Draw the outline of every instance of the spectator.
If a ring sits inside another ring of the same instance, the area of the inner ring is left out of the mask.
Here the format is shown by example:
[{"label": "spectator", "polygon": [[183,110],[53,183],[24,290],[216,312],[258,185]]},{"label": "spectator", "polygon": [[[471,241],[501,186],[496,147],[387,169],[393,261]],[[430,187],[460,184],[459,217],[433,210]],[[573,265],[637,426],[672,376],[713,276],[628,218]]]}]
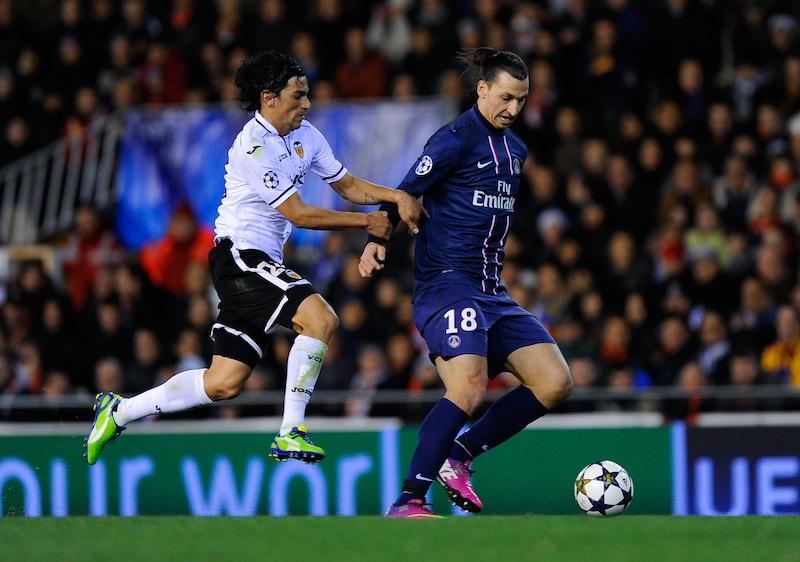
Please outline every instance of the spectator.
[{"label": "spectator", "polygon": [[291,27],[284,0],[260,0],[256,4],[256,17],[250,20],[250,27],[248,35],[248,43],[253,46],[253,51],[270,50],[286,51],[290,43]]},{"label": "spectator", "polygon": [[761,368],[767,376],[776,376],[783,382],[800,388],[800,324],[797,313],[793,307],[785,305],[778,309],[775,321],[776,340],[765,348],[761,357]]},{"label": "spectator", "polygon": [[181,332],[175,345],[174,354],[178,360],[176,365],[171,371],[179,372],[196,369],[205,369],[208,364],[202,357],[203,352],[201,341],[207,334],[200,335],[197,331],[186,329]]},{"label": "spectator", "polygon": [[[576,357],[569,361],[569,365],[573,380],[576,395],[580,398],[581,391],[596,388],[598,377],[598,369],[596,363],[589,357]],[[559,411],[572,412],[590,412],[595,410],[595,406],[592,401],[584,400],[577,400],[573,399],[565,402],[559,407]]]},{"label": "spectator", "polygon": [[144,63],[139,72],[139,82],[144,102],[149,105],[156,106],[184,102],[186,93],[186,78],[187,72],[185,63],[176,52],[165,43],[160,41],[153,41],[148,45]]},{"label": "spectator", "polygon": [[76,211],[74,228],[63,245],[61,255],[68,291],[72,305],[77,310],[81,310],[86,306],[88,297],[99,268],[114,265],[121,260],[121,249],[113,233],[104,228],[100,215],[96,209],[89,207],[81,207]]},{"label": "spectator", "polygon": [[382,350],[378,346],[368,345],[359,352],[357,365],[358,369],[352,380],[350,388],[353,392],[352,396],[345,405],[345,416],[350,417],[366,417],[373,406],[371,401],[377,388],[388,376],[386,368],[386,360]]},{"label": "spectator", "polygon": [[6,354],[0,354],[0,395],[10,395],[27,394],[29,391],[29,383],[22,373],[16,371],[12,362]]},{"label": "spectator", "polygon": [[116,358],[107,357],[98,361],[95,367],[94,389],[98,392],[110,392],[121,393],[124,389],[124,382],[121,364]]},{"label": "spectator", "polygon": [[[306,69],[314,104],[352,98],[389,96],[406,104],[418,95],[440,95],[464,110],[474,103],[454,56],[457,47],[507,46],[523,56],[531,74],[531,91],[515,130],[531,148],[523,169],[501,277],[510,295],[548,322],[574,366],[574,377],[599,388],[635,388],[648,384],[678,384],[690,389],[730,383],[742,391],[727,401],[677,400],[668,416],[689,419],[707,406],[739,410],[795,407],[791,400],[745,400],[745,394],[767,381],[795,382],[793,342],[800,292],[796,279],[800,228],[800,55],[796,6],[675,0],[646,4],[622,0],[604,3],[479,1],[466,7],[440,0],[384,0],[374,3],[311,0],[303,10],[284,0],[152,3],[141,0],[58,1],[52,18],[24,19],[32,10],[27,4],[0,0],[0,167],[64,136],[75,138],[107,110],[135,110],[136,104],[235,102],[238,92],[231,78],[246,55],[268,46],[291,52]],[[163,348],[195,366],[210,361],[208,333],[215,320],[216,295],[208,282],[206,255],[214,237],[181,208],[164,238],[146,247],[140,257],[143,270],[128,262],[96,209],[80,208],[72,231],[60,234],[65,273],[18,260],[1,287],[0,351],[9,354],[5,376],[0,359],[0,386],[11,392],[63,393],[65,373],[75,388],[94,388],[93,369],[106,356],[129,365],[134,353],[160,357]],[[384,388],[439,388],[411,315],[410,236],[394,236],[384,274],[371,283],[358,276],[350,250],[362,244],[344,232],[327,237],[322,250],[304,248],[295,257],[341,315],[342,330],[325,365],[333,389],[349,388],[354,361],[371,344],[386,352]],[[286,361],[287,339],[277,333],[262,360],[273,371]],[[655,406],[613,396],[602,408],[624,410]],[[159,360],[133,371],[134,378],[163,376]],[[376,407],[370,411],[415,418],[421,409]],[[223,416],[251,415],[255,409],[229,408]],[[76,337],[87,345],[80,357],[70,352]],[[320,413],[341,414],[342,405],[320,405]],[[35,217],[18,211],[13,228]],[[110,389],[132,384],[121,373]]]},{"label": "spectator", "polygon": [[381,3],[375,3],[367,29],[367,41],[370,47],[381,52],[391,63],[397,64],[402,60],[411,48],[412,38],[412,33],[408,15],[409,3],[405,0],[389,0]]},{"label": "spectator", "polygon": [[380,54],[369,52],[364,33],[360,28],[354,27],[347,30],[344,37],[346,57],[344,61],[338,67],[336,73],[336,89],[343,98],[371,98],[383,96],[388,92],[388,71],[386,63]]},{"label": "spectator", "polygon": [[441,55],[436,48],[436,40],[430,29],[419,27],[413,30],[410,49],[403,58],[399,67],[402,72],[413,78],[420,95],[433,95],[437,79],[441,74],[444,67]]},{"label": "spectator", "polygon": [[741,288],[740,306],[731,318],[730,325],[734,341],[738,344],[754,345],[758,349],[762,349],[770,342],[774,335],[774,326],[775,312],[771,300],[760,278],[750,277],[743,281]]},{"label": "spectator", "polygon": [[611,398],[603,403],[602,409],[606,411],[614,411],[619,412],[630,411],[634,411],[636,407],[636,403],[633,398],[620,396],[624,393],[631,392],[634,388],[634,375],[632,369],[628,367],[622,367],[611,370],[607,376],[607,385]]},{"label": "spectator", "polygon": [[159,342],[156,335],[151,331],[146,329],[138,329],[134,334],[133,360],[125,367],[124,384],[126,392],[134,394],[139,393],[154,386],[163,360]]},{"label": "spectator", "polygon": [[728,366],[731,350],[731,346],[727,338],[725,323],[722,315],[715,311],[707,311],[703,316],[700,326],[699,333],[700,348],[698,352],[697,361],[699,367],[705,378],[715,384],[726,384]]},{"label": "spectator", "polygon": [[669,385],[678,383],[680,373],[684,366],[690,361],[691,355],[688,331],[683,321],[676,317],[667,318],[661,325],[657,350],[653,354],[649,370],[651,377],[652,383],[658,385]]},{"label": "spectator", "polygon": [[752,396],[752,390],[760,388],[760,385],[772,385],[777,390],[780,383],[775,376],[766,377],[760,372],[757,357],[750,352],[744,350],[735,352],[731,358],[730,365],[730,377],[729,382],[736,391],[735,395],[719,399],[716,405],[716,410],[727,411],[771,411],[780,410],[783,405],[783,399],[779,397],[773,398],[762,398]]},{"label": "spectator", "polygon": [[41,351],[34,341],[25,341],[20,345],[17,353],[19,361],[17,365],[17,374],[22,384],[34,394],[41,394],[44,383],[45,370],[42,359]]},{"label": "spectator", "polygon": [[161,240],[147,244],[141,251],[141,263],[152,283],[174,295],[184,295],[186,291],[186,271],[189,264],[199,262],[206,263],[209,252],[213,246],[213,232],[206,227],[198,225],[193,213],[188,206],[182,205],[175,210],[170,220],[166,234]]},{"label": "spectator", "polygon": [[42,391],[42,396],[49,398],[58,398],[63,397],[71,393],[70,377],[65,372],[61,371],[51,371],[46,374]]},{"label": "spectator", "polygon": [[667,420],[685,420],[689,423],[694,423],[702,412],[708,410],[711,403],[698,392],[706,387],[707,381],[699,365],[694,362],[689,362],[681,369],[678,381],[680,389],[687,393],[686,398],[665,400],[663,412]]},{"label": "spectator", "polygon": [[100,302],[97,308],[90,337],[93,362],[107,356],[116,358],[122,361],[128,361],[132,354],[132,332],[129,327],[124,324],[121,311],[115,299]]},{"label": "spectator", "polygon": [[78,340],[73,327],[68,324],[68,317],[65,309],[57,299],[51,298],[45,302],[42,312],[41,326],[37,339],[38,347],[42,350],[43,364],[45,371],[58,371],[67,374],[74,381],[77,374],[77,359],[75,351],[78,346]]}]

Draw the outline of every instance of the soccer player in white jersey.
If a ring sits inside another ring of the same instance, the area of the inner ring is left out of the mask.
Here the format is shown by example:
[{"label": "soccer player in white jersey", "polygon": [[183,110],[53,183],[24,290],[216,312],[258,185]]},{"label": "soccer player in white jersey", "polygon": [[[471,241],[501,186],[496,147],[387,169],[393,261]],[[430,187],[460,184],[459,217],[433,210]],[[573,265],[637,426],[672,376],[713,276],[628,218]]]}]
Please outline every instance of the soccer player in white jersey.
[{"label": "soccer player in white jersey", "polygon": [[163,384],[129,399],[107,392],[96,395],[95,418],[84,445],[88,463],[95,464],[104,446],[123,431],[127,423],[151,415],[178,411],[236,397],[262,355],[268,334],[278,324],[298,333],[289,354],[282,425],[270,448],[270,455],[278,460],[297,459],[310,463],[321,461],[326,452],[310,440],[305,423],[305,411],[320,371],[329,338],[338,325],[337,315],[309,282],[283,265],[283,247],[293,227],[333,230],[366,230],[369,234],[388,239],[391,227],[385,211],[361,212],[338,212],[305,204],[300,195],[306,173],[311,170],[331,185],[343,198],[358,204],[395,203],[402,220],[416,233],[421,209],[419,202],[406,193],[370,183],[354,176],[336,159],[323,135],[304,118],[310,106],[308,83],[303,69],[292,57],[269,50],[247,58],[237,72],[236,80],[244,110],[255,112],[231,145],[225,177],[225,189],[216,223],[215,247],[209,255],[211,277],[221,301],[219,315],[212,329],[214,353],[210,368],[180,372]]}]

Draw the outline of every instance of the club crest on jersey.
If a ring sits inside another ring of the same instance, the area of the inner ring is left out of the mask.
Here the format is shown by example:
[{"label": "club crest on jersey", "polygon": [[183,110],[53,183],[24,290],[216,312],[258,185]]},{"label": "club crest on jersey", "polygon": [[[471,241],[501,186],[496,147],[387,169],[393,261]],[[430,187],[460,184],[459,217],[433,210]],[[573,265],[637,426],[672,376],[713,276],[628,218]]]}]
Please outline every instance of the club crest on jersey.
[{"label": "club crest on jersey", "polygon": [[263,182],[265,186],[269,189],[276,189],[279,185],[278,175],[273,171],[269,170],[264,174],[263,178]]},{"label": "club crest on jersey", "polygon": [[514,174],[518,176],[521,172],[521,163],[519,159],[517,158],[513,158],[513,162],[512,162]]},{"label": "club crest on jersey", "polygon": [[433,162],[430,156],[424,155],[421,159],[415,170],[415,175],[422,176],[428,174],[431,170],[433,166]]},{"label": "club crest on jersey", "polygon": [[448,337],[447,342],[450,347],[454,349],[460,346],[461,342],[460,336],[456,335],[452,335]]},{"label": "club crest on jersey", "polygon": [[301,142],[299,141],[294,141],[293,146],[293,148],[296,154],[302,159],[304,156],[304,149]]}]

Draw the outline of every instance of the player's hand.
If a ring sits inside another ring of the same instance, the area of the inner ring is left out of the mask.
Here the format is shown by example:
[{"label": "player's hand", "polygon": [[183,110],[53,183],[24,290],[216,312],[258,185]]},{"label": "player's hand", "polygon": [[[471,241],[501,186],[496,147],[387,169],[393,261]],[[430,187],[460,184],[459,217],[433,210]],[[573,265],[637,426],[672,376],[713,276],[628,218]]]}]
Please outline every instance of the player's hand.
[{"label": "player's hand", "polygon": [[392,225],[388,218],[388,213],[385,211],[374,211],[367,214],[368,224],[366,229],[369,234],[376,237],[388,240],[392,230]]},{"label": "player's hand", "polygon": [[365,247],[361,257],[358,269],[362,277],[369,278],[377,271],[383,269],[386,256],[386,248],[382,245],[374,242],[370,242]]},{"label": "player's hand", "polygon": [[427,212],[422,206],[418,199],[402,191],[398,191],[399,198],[397,202],[398,212],[402,221],[406,224],[409,230],[413,234],[419,234],[419,229],[420,218],[422,214],[427,216]]}]

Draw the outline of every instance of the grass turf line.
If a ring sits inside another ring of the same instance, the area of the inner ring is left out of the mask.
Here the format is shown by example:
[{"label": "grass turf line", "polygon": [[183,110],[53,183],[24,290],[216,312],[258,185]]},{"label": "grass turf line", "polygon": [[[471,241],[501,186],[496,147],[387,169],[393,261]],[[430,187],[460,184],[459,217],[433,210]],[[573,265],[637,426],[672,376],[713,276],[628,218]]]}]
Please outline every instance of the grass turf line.
[{"label": "grass turf line", "polygon": [[10,518],[0,519],[0,560],[86,560],[101,557],[112,560],[213,560],[217,562],[235,559],[270,560],[365,560],[386,562],[396,560],[490,560],[494,562],[509,560],[598,560],[629,561],[688,560],[719,561],[745,560],[800,561],[797,538],[800,533],[800,518],[763,517],[711,518],[656,516],[624,516],[606,520],[579,516],[485,516],[428,521],[388,520],[378,517],[201,518],[176,516],[155,517],[99,518],[80,517],[28,519]]}]

